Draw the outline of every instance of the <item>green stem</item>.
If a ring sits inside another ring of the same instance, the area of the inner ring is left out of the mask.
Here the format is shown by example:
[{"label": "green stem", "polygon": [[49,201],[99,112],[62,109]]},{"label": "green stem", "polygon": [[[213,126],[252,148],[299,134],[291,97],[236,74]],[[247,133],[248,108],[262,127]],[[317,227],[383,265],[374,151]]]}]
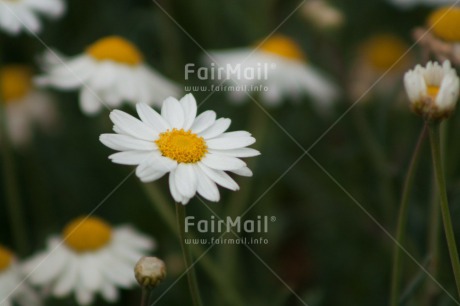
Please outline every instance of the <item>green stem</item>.
[{"label": "green stem", "polygon": [[176,203],[176,210],[177,222],[179,230],[179,236],[181,248],[183,253],[184,261],[187,273],[189,288],[192,299],[193,305],[197,306],[201,306],[202,302],[198,286],[195,270],[193,266],[193,262],[190,248],[185,242],[186,237],[185,232],[185,221],[186,213],[185,206],[179,203]]},{"label": "green stem", "polygon": [[[208,275],[220,289],[219,292],[231,305],[244,305],[244,302],[227,278],[222,277],[221,269],[207,256],[201,257],[205,250],[200,245],[194,244],[189,246],[195,257],[200,257],[199,263]],[[176,224],[176,220],[171,203],[167,200],[162,191],[158,188],[157,184],[142,184],[145,192],[149,199],[152,206],[159,214],[169,228],[173,233],[178,234],[178,230]],[[194,239],[193,235],[189,232],[190,239]]]},{"label": "green stem", "polygon": [[424,125],[419,137],[411,159],[410,165],[405,180],[401,200],[398,220],[396,237],[397,243],[394,248],[393,259],[392,281],[391,285],[390,306],[398,306],[400,295],[400,286],[402,271],[402,251],[401,246],[405,239],[406,224],[407,224],[410,193],[413,185],[416,167],[418,163],[423,142],[426,135],[426,125]]},{"label": "green stem", "polygon": [[143,286],[142,291],[141,306],[148,306],[148,303],[150,295],[152,290],[150,288],[144,287]]},{"label": "green stem", "polygon": [[[430,260],[428,268],[428,272],[436,278],[438,273],[439,265],[439,243],[440,221],[440,208],[439,197],[436,191],[436,182],[433,177],[432,188],[432,199],[430,217],[430,222],[428,236],[428,253],[430,256]],[[427,285],[424,295],[423,301],[425,306],[435,305],[435,299],[439,292],[439,287],[430,281]]]},{"label": "green stem", "polygon": [[440,198],[441,210],[446,238],[451,261],[454,276],[459,297],[460,297],[460,263],[451,219],[448,201],[446,185],[444,173],[444,168],[442,163],[440,133],[440,123],[432,123],[430,126],[430,137],[432,153],[433,164]]},{"label": "green stem", "polygon": [[19,190],[16,173],[14,157],[11,143],[8,132],[6,111],[4,102],[0,99],[0,134],[2,153],[3,171],[6,193],[6,202],[8,210],[12,233],[15,245],[15,251],[19,256],[23,256],[27,254],[28,246],[27,228]]}]

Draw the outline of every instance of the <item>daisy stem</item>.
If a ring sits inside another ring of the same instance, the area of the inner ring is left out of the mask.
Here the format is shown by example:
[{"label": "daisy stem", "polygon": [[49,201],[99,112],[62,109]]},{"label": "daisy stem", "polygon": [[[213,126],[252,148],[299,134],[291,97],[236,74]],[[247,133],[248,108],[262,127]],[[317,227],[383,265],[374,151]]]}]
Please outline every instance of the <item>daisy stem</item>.
[{"label": "daisy stem", "polygon": [[451,261],[454,276],[459,297],[460,297],[460,264],[451,217],[449,207],[447,193],[441,149],[440,125],[438,121],[434,123],[431,123],[429,129],[433,163],[438,190],[440,198],[441,211],[447,243]]},{"label": "daisy stem", "polygon": [[183,254],[186,271],[188,280],[189,288],[192,299],[193,305],[197,306],[201,306],[202,302],[199,290],[195,271],[191,253],[190,249],[185,242],[186,237],[185,232],[185,221],[186,213],[185,206],[179,203],[176,203],[176,210],[177,222],[179,230],[179,235],[181,247]]},{"label": "daisy stem", "polygon": [[148,306],[148,303],[150,295],[152,290],[150,288],[144,287],[142,289],[141,306]]},{"label": "daisy stem", "polygon": [[3,172],[6,192],[6,202],[8,209],[9,217],[16,250],[15,250],[18,255],[25,255],[27,251],[28,239],[26,231],[26,223],[24,219],[24,212],[21,203],[21,199],[18,186],[13,152],[10,139],[8,134],[7,119],[6,112],[3,101],[0,100],[0,135],[2,151]]},{"label": "daisy stem", "polygon": [[[216,284],[220,288],[219,293],[233,305],[244,305],[244,302],[237,291],[231,286],[228,279],[222,276],[221,268],[220,268],[207,256],[200,257],[206,252],[198,245],[195,244],[190,246],[194,255],[201,258],[199,263],[208,275]],[[169,201],[166,198],[163,193],[156,184],[142,184],[143,187],[154,209],[160,214],[162,218],[173,233],[178,234],[174,212]],[[191,240],[194,237],[189,233]]]},{"label": "daisy stem", "polygon": [[399,212],[396,237],[397,243],[394,247],[393,260],[392,280],[391,285],[390,305],[395,306],[399,305],[400,285],[402,270],[402,251],[401,246],[404,242],[405,238],[406,227],[408,216],[409,198],[413,183],[416,167],[418,163],[422,146],[426,136],[427,126],[424,125],[417,142],[416,146],[412,155],[408,171],[405,179]]}]

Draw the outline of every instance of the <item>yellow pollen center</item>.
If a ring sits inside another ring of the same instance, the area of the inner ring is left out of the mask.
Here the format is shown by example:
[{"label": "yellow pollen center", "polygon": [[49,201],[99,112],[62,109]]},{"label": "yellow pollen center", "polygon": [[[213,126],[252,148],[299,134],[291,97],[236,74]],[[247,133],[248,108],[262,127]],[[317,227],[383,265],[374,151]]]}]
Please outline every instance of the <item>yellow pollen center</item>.
[{"label": "yellow pollen center", "polygon": [[8,268],[11,264],[13,260],[13,253],[9,250],[1,246],[0,247],[0,272]]},{"label": "yellow pollen center", "polygon": [[427,86],[427,92],[428,96],[429,96],[434,99],[436,98],[440,90],[440,87],[438,86]]},{"label": "yellow pollen center", "polygon": [[155,142],[157,145],[163,156],[170,158],[180,163],[198,163],[206,154],[208,152],[205,140],[201,137],[189,131],[185,131],[182,129],[172,129],[160,134],[158,139]]},{"label": "yellow pollen center", "polygon": [[440,38],[446,41],[451,42],[460,42],[460,7],[444,7],[436,10],[432,12],[428,19],[428,24],[432,29],[433,33]]},{"label": "yellow pollen center", "polygon": [[305,55],[299,45],[291,39],[285,36],[279,34],[274,36],[263,42],[260,46],[260,50],[280,56],[285,58],[302,61],[306,61],[307,59]]},{"label": "yellow pollen center", "polygon": [[88,54],[95,59],[101,61],[105,60],[109,60],[120,63],[130,65],[137,65],[143,61],[143,56],[141,52],[130,42],[120,37],[116,36],[111,36],[104,38],[97,41],[91,45],[86,49],[87,54]]},{"label": "yellow pollen center", "polygon": [[30,68],[26,66],[18,65],[8,65],[3,67],[0,71],[0,88],[2,101],[6,103],[17,101],[24,97],[32,88],[32,72]]},{"label": "yellow pollen center", "polygon": [[402,67],[405,63],[404,58],[404,54],[407,52],[408,48],[407,44],[401,39],[393,35],[387,34],[382,34],[372,38],[363,45],[363,52],[365,57],[370,64],[376,69],[381,71],[385,71],[390,68],[396,63],[396,67]]},{"label": "yellow pollen center", "polygon": [[95,217],[80,217],[70,222],[64,229],[62,233],[63,238],[68,247],[79,253],[86,252],[95,251],[105,246],[110,242],[112,235],[112,228],[104,221]]}]

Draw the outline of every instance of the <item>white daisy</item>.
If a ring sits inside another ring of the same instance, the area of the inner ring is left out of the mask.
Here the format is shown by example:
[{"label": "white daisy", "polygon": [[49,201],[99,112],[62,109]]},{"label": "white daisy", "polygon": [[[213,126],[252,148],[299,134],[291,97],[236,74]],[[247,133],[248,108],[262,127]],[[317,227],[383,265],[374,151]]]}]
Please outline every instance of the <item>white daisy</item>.
[{"label": "white daisy", "polygon": [[459,95],[460,81],[455,70],[451,66],[450,61],[445,61],[442,66],[437,63],[430,62],[424,67],[417,65],[414,70],[409,71],[405,75],[404,81],[407,94],[411,103],[412,109],[417,113],[428,119],[440,119],[449,116],[455,108]]},{"label": "white daisy", "polygon": [[[221,67],[232,67],[232,70],[240,66],[242,71],[247,71],[251,70],[256,71],[255,77],[245,77],[243,72],[239,78],[236,78],[230,73],[228,79],[233,81],[227,84],[233,85],[235,81],[238,86],[249,88],[256,87],[260,85],[265,86],[268,90],[263,90],[258,93],[266,104],[271,105],[275,105],[280,104],[285,96],[299,100],[303,94],[307,94],[316,102],[316,106],[322,109],[329,107],[334,100],[338,97],[338,90],[334,83],[323,76],[320,72],[307,62],[306,57],[299,46],[295,42],[289,38],[281,35],[275,35],[262,43],[257,50],[250,48],[225,51],[211,51],[210,54],[214,65]],[[231,98],[235,101],[242,101],[248,98],[245,91],[230,91]]]},{"label": "white daisy", "polygon": [[16,303],[22,306],[38,306],[42,305],[41,299],[29,286],[24,280],[24,276],[12,252],[4,247],[0,246],[0,305],[5,306],[11,306]]},{"label": "white daisy", "polygon": [[137,104],[137,111],[141,121],[128,114],[118,110],[113,111],[109,116],[115,125],[114,130],[117,134],[105,134],[100,137],[101,142],[110,148],[121,152],[111,155],[110,159],[115,163],[130,165],[137,165],[136,173],[142,182],[150,182],[156,180],[169,173],[169,184],[171,193],[175,201],[186,205],[196,193],[211,201],[219,201],[220,195],[215,183],[234,191],[239,188],[236,182],[224,171],[229,171],[239,175],[252,176],[252,172],[240,158],[256,156],[260,154],[257,150],[246,147],[254,143],[255,139],[247,131],[226,132],[232,120],[225,118],[216,119],[216,113],[212,111],[206,111],[197,116],[197,104],[192,94],[188,94],[179,101],[173,98],[165,100],[162,107],[161,115],[145,104]]},{"label": "white daisy", "polygon": [[151,239],[137,232],[129,226],[124,226],[113,228],[103,220],[95,217],[82,217],[74,220],[65,227],[61,235],[52,237],[48,241],[47,250],[36,255],[24,264],[24,271],[30,276],[29,280],[33,284],[45,287],[53,295],[57,297],[65,297],[73,292],[79,305],[87,305],[92,303],[96,294],[100,293],[105,300],[112,302],[118,300],[118,292],[117,287],[124,288],[130,288],[137,284],[133,271],[136,262],[152,250],[155,245]]},{"label": "white daisy", "polygon": [[118,36],[110,36],[99,40],[88,47],[84,54],[67,59],[50,52],[45,54],[43,64],[46,73],[37,79],[37,83],[41,85],[49,85],[59,89],[68,90],[80,89],[80,104],[82,111],[89,115],[97,113],[105,106],[110,107],[118,107],[124,102],[141,102],[149,104],[159,103],[171,95],[177,95],[180,91],[176,85],[152,69],[147,66],[140,51],[132,43]]},{"label": "white daisy", "polygon": [[35,33],[41,31],[41,24],[38,15],[42,15],[55,18],[59,17],[65,12],[65,6],[63,0],[0,0],[0,27],[8,33],[15,35],[19,34],[23,30]]},{"label": "white daisy", "polygon": [[0,69],[0,87],[1,101],[3,101],[6,112],[7,130],[10,139],[15,146],[22,146],[27,144],[31,139],[35,125],[39,125],[42,129],[50,131],[56,121],[56,112],[50,96],[49,95],[34,88],[32,82],[32,72],[29,67],[21,65],[7,65]]}]

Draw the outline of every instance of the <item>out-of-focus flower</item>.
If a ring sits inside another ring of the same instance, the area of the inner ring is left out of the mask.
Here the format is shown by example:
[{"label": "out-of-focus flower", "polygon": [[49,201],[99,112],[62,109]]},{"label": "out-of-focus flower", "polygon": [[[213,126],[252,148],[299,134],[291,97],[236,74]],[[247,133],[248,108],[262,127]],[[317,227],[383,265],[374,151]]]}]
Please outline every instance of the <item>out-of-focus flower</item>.
[{"label": "out-of-focus flower", "polygon": [[22,31],[30,31],[34,33],[41,31],[41,24],[38,15],[42,15],[55,18],[59,17],[65,12],[65,6],[63,0],[0,0],[0,27],[9,34],[17,35]]},{"label": "out-of-focus flower", "polygon": [[436,10],[428,17],[427,24],[427,28],[420,27],[414,30],[414,38],[429,52],[433,53],[439,61],[449,60],[456,65],[460,65],[460,35],[459,31],[460,27],[460,7],[443,7]]},{"label": "out-of-focus flower", "polygon": [[[403,39],[391,34],[379,34],[364,42],[359,48],[357,53],[358,55],[351,70],[350,82],[348,86],[350,95],[353,101],[360,99],[369,99],[374,92],[383,95],[393,93],[402,77],[402,73],[412,65],[413,59],[412,54],[408,52],[409,47]],[[370,94],[365,94],[371,89]]]},{"label": "out-of-focus flower", "polygon": [[1,100],[4,104],[8,135],[15,146],[22,146],[26,144],[30,141],[35,124],[46,130],[50,130],[56,121],[56,114],[54,106],[49,95],[34,88],[32,81],[32,72],[29,67],[21,65],[6,65],[0,69],[0,90]]},{"label": "out-of-focus flower", "polygon": [[[259,88],[257,93],[267,105],[278,105],[283,101],[283,97],[289,97],[299,101],[303,93],[309,96],[314,100],[316,106],[321,109],[328,108],[338,96],[338,89],[335,84],[325,77],[308,62],[306,56],[296,42],[284,35],[275,35],[260,43],[257,49],[249,48],[224,51],[211,51],[212,64],[221,68],[229,67],[233,69],[239,67],[242,72],[239,77],[227,72],[223,77],[229,81],[230,86],[235,84],[244,90],[229,91],[231,99],[238,103],[247,99],[247,91],[252,91],[252,88]],[[257,71],[248,77],[244,72]],[[261,90],[260,86],[266,89]]]},{"label": "out-of-focus flower", "polygon": [[6,248],[0,245],[0,305],[5,306],[12,306],[14,302],[22,306],[38,306],[42,305],[40,297],[29,286],[24,280],[24,276],[12,252]]},{"label": "out-of-focus flower", "polygon": [[407,9],[413,7],[417,5],[436,6],[449,5],[456,4],[457,0],[390,0],[388,1],[402,9]]},{"label": "out-of-focus flower", "polygon": [[412,110],[423,117],[428,120],[434,120],[446,118],[452,113],[455,108],[459,94],[460,81],[455,70],[451,66],[450,61],[445,61],[442,66],[437,63],[430,62],[424,67],[417,65],[414,70],[407,72],[404,78],[405,88],[410,101]]},{"label": "out-of-focus flower", "polygon": [[139,259],[154,248],[153,240],[137,232],[129,226],[124,226],[113,228],[106,222],[96,217],[81,217],[70,222],[64,229],[61,235],[52,237],[48,241],[47,250],[36,255],[25,263],[23,267],[26,273],[30,275],[30,283],[48,288],[55,297],[64,297],[74,292],[78,303],[82,305],[87,305],[93,302],[95,294],[100,293],[105,300],[112,302],[118,300],[118,292],[117,287],[124,288],[130,288],[137,284],[133,271],[133,267]]},{"label": "out-of-focus flower", "polygon": [[345,17],[343,13],[338,9],[332,6],[325,1],[321,0],[310,0],[305,3],[302,8],[301,12],[306,19],[312,23],[315,27],[323,30],[327,30],[339,28],[343,25],[345,21]]},{"label": "out-of-focus flower", "polygon": [[146,65],[142,53],[132,43],[118,36],[110,36],[99,40],[88,47],[83,54],[69,59],[58,56],[53,52],[45,53],[43,66],[46,73],[35,80],[41,85],[49,85],[62,90],[69,90],[80,89],[80,105],[83,112],[89,115],[98,113],[105,105],[110,108],[118,107],[124,102],[141,102],[149,104],[159,103],[171,95],[177,95],[180,91],[176,85]]},{"label": "out-of-focus flower", "polygon": [[110,148],[121,152],[111,155],[110,159],[115,163],[127,165],[137,165],[136,174],[144,183],[154,181],[169,173],[169,184],[171,193],[175,201],[185,204],[197,193],[210,201],[219,201],[220,196],[216,183],[231,190],[235,190],[239,188],[236,182],[224,171],[229,171],[242,176],[252,176],[252,172],[240,158],[251,157],[259,155],[258,151],[247,147],[256,141],[247,131],[226,132],[231,123],[230,119],[224,118],[216,119],[215,111],[206,111],[197,116],[197,104],[192,94],[188,94],[179,101],[173,98],[165,100],[162,107],[161,115],[145,104],[137,104],[137,111],[141,121],[128,114],[118,110],[113,111],[109,116],[115,125],[114,130],[117,134],[103,134],[100,138],[101,142]]}]

